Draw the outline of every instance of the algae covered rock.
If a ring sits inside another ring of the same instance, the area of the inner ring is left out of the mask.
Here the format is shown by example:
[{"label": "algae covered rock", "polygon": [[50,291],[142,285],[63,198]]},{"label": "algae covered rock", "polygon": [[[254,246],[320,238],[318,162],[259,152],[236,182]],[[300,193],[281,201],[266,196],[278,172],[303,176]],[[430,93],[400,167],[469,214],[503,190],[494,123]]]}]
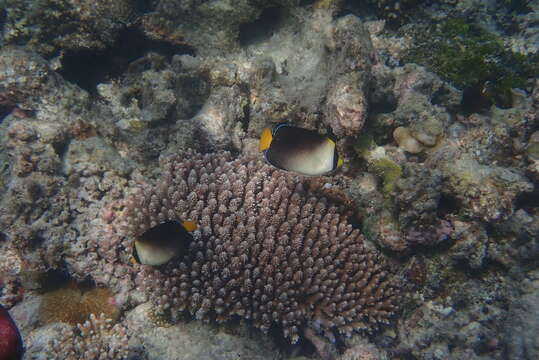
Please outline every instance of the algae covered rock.
[{"label": "algae covered rock", "polygon": [[[133,334],[130,343],[130,348],[139,349],[150,359],[180,359],[191,360],[202,359],[231,360],[241,358],[257,360],[270,360],[280,355],[278,350],[268,337],[260,336],[250,331],[244,323],[232,326],[208,326],[198,321],[194,321],[184,324],[175,325],[158,323],[152,315],[152,304],[146,303],[135,308],[126,315],[129,332]],[[177,348],[183,349],[180,353]]]},{"label": "algae covered rock", "polygon": [[328,122],[335,134],[340,137],[354,135],[362,128],[367,116],[368,100],[370,89],[371,68],[374,50],[368,34],[361,21],[356,16],[348,15],[337,20],[334,26],[333,36],[330,40],[330,45],[338,50],[333,54],[334,78],[329,88],[327,103]]},{"label": "algae covered rock", "polygon": [[508,336],[509,359],[514,360],[520,359],[529,360],[539,357],[539,339],[538,335],[539,329],[539,275],[537,271],[533,271],[525,281],[525,293],[511,303],[509,320],[505,331],[507,338]]},{"label": "algae covered rock", "polygon": [[445,171],[448,176],[448,184],[457,198],[463,205],[468,216],[481,219],[488,221],[505,219],[513,213],[514,209],[514,202],[518,194],[533,191],[533,185],[520,173],[514,169],[482,165],[475,160],[469,157],[463,157],[452,162],[448,162],[445,166]]},{"label": "algae covered rock", "polygon": [[414,137],[413,138],[412,133],[408,128],[402,127],[398,127],[393,131],[393,136],[398,145],[406,151],[410,153],[415,154],[422,152],[424,150],[424,146]]},{"label": "algae covered rock", "polygon": [[113,45],[118,38],[122,29],[135,20],[142,11],[146,10],[142,3],[135,0],[105,0],[94,2],[79,0],[46,0],[42,1],[8,0],[4,4],[6,15],[4,33],[4,43],[9,44],[26,44],[34,50],[44,55],[56,55],[60,50],[103,49]]}]

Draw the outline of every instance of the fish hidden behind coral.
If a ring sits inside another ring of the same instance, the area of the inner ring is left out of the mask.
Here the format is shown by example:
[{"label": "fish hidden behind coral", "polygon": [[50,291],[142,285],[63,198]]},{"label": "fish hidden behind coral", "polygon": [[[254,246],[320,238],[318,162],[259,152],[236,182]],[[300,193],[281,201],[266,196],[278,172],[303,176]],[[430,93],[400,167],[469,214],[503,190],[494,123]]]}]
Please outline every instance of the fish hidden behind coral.
[{"label": "fish hidden behind coral", "polygon": [[184,221],[180,223],[179,221],[170,220],[161,223],[147,230],[135,240],[133,248],[133,255],[130,262],[141,264],[156,266],[164,264],[175,257],[185,256],[189,249],[189,245],[193,238],[190,232],[196,230],[196,224],[190,221]]}]

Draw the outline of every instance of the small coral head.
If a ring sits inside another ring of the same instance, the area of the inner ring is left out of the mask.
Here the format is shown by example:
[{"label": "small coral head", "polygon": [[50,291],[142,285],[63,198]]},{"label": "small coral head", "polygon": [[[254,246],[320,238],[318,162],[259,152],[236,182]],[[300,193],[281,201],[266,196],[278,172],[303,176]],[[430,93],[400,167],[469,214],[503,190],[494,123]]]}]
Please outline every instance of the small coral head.
[{"label": "small coral head", "polygon": [[245,156],[234,161],[228,153],[199,155],[191,154],[166,160],[162,183],[137,191],[126,201],[125,222],[128,236],[138,236],[170,215],[191,219],[199,225],[185,257],[172,259],[164,266],[142,268],[143,288],[153,302],[156,312],[170,316],[173,321],[178,319],[183,311],[188,311],[198,319],[222,322],[237,316],[248,319],[259,329],[267,332],[274,324],[282,327],[284,337],[294,344],[310,324],[316,324],[316,332],[331,340],[338,334],[348,335],[354,332],[372,332],[387,322],[397,309],[401,292],[380,256],[365,247],[360,232],[349,223],[346,208],[336,200],[328,200],[320,190],[316,195],[308,191],[307,178],[281,171],[257,159]]}]

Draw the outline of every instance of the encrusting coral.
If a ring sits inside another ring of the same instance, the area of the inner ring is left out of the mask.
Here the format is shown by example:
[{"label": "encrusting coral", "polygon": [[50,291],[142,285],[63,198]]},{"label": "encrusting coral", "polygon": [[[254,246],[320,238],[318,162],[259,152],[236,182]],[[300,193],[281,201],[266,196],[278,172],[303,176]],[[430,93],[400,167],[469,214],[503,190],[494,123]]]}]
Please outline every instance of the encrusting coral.
[{"label": "encrusting coral", "polygon": [[86,321],[92,313],[102,313],[108,318],[115,320],[119,317],[119,308],[115,303],[114,296],[111,290],[107,288],[84,286],[73,281],[70,281],[63,287],[44,294],[40,309],[40,315],[41,321],[45,323],[62,322],[74,325]]},{"label": "encrusting coral", "polygon": [[107,318],[103,313],[98,317],[91,313],[89,320],[65,330],[59,339],[54,341],[51,345],[53,351],[48,354],[50,359],[67,360],[99,360],[104,359],[117,360],[126,359],[128,355],[128,340],[127,329],[123,326],[119,324],[112,326],[112,320]]},{"label": "encrusting coral", "polygon": [[134,238],[163,222],[173,220],[193,220],[199,225],[187,256],[157,268],[143,267],[144,280],[141,286],[155,303],[157,312],[166,313],[176,320],[181,311],[188,310],[199,319],[225,321],[234,316],[250,319],[256,327],[266,331],[273,325],[281,326],[285,337],[295,344],[304,329],[311,328],[335,342],[335,332],[350,336],[353,331],[371,332],[386,324],[397,309],[401,291],[379,256],[364,246],[362,234],[348,222],[346,207],[317,193],[316,197],[307,191],[307,179],[278,170],[257,159],[242,157],[235,160],[227,153],[201,155],[188,153],[164,160],[162,180],[156,186],[142,185],[126,201],[126,208],[122,217],[126,239],[124,246],[130,250]]}]

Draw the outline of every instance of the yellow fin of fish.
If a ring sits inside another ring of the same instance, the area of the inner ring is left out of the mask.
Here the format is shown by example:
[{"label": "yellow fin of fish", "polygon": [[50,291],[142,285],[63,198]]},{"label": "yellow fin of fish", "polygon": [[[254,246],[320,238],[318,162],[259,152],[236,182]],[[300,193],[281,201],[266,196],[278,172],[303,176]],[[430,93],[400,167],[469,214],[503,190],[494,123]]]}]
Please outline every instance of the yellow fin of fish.
[{"label": "yellow fin of fish", "polygon": [[183,221],[182,224],[186,231],[191,232],[197,230],[198,227],[197,226],[195,222],[191,221]]},{"label": "yellow fin of fish", "polygon": [[259,151],[263,151],[268,149],[269,148],[272,141],[272,132],[270,128],[265,128],[262,133],[259,144]]}]

